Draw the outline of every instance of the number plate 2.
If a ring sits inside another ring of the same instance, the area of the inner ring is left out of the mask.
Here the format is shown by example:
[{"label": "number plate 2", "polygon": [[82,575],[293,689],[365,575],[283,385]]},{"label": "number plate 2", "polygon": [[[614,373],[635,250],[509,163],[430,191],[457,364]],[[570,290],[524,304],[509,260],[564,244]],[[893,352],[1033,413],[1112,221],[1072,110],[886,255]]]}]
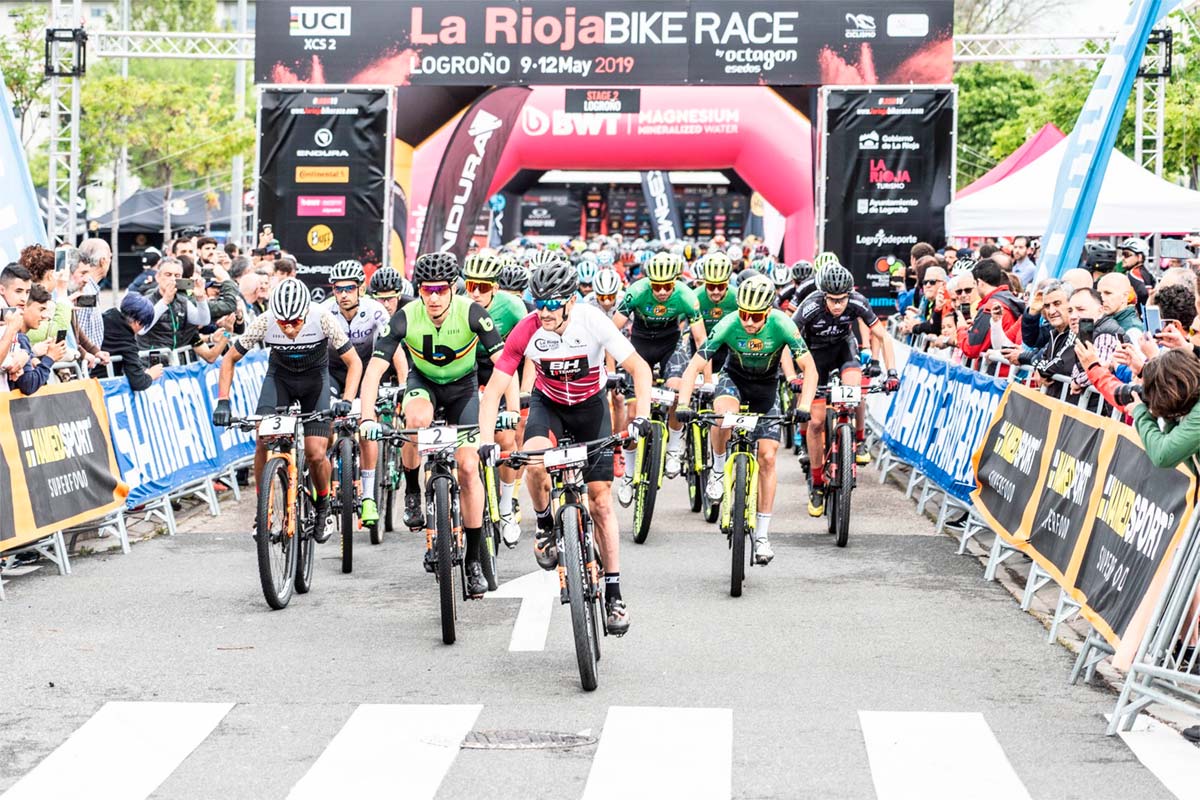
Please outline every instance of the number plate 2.
[{"label": "number plate 2", "polygon": [[543,464],[546,469],[564,469],[585,465],[588,459],[587,450],[587,445],[578,445],[546,451],[543,456]]},{"label": "number plate 2", "polygon": [[655,387],[651,389],[650,395],[652,403],[657,403],[665,405],[671,405],[675,399],[675,392],[672,390]]},{"label": "number plate 2", "polygon": [[843,384],[832,388],[831,393],[831,399],[833,403],[855,404],[861,402],[862,391],[860,386]]},{"label": "number plate 2", "polygon": [[457,429],[451,426],[425,428],[418,431],[417,441],[419,453],[423,455],[433,453],[451,447],[458,447]]},{"label": "number plate 2", "polygon": [[259,424],[257,432],[259,437],[284,436],[290,436],[294,435],[297,421],[297,417],[287,416],[270,416],[262,419]]}]

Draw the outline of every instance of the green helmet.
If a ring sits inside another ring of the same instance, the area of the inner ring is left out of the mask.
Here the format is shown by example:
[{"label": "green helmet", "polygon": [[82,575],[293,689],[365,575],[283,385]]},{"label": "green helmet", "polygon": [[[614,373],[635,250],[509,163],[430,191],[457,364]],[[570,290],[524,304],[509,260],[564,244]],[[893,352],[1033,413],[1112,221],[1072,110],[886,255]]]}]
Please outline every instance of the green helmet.
[{"label": "green helmet", "polygon": [[739,284],[736,295],[736,301],[739,309],[750,312],[761,312],[772,308],[776,295],[776,290],[770,279],[760,275],[754,275]]},{"label": "green helmet", "polygon": [[833,253],[829,251],[824,251],[816,256],[813,262],[813,267],[815,272],[819,272],[828,266],[836,264],[840,264],[839,258]]},{"label": "green helmet", "polygon": [[497,282],[504,265],[500,258],[491,253],[477,253],[469,256],[465,259],[463,270],[464,279],[493,282]]},{"label": "green helmet", "polygon": [[684,264],[682,257],[674,254],[663,252],[653,257],[646,267],[646,274],[650,281],[656,283],[672,282],[678,279],[683,270]]},{"label": "green helmet", "polygon": [[732,261],[726,253],[717,251],[708,255],[702,261],[703,268],[702,275],[704,282],[716,284],[727,283],[730,279],[733,266]]}]

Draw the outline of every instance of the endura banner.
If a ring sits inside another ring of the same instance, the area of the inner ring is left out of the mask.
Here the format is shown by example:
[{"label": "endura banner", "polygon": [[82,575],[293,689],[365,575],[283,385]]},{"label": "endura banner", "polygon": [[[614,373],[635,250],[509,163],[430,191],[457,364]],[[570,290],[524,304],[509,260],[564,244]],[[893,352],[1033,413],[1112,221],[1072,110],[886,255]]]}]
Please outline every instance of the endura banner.
[{"label": "endura banner", "polygon": [[667,172],[660,170],[650,170],[641,172],[642,187],[646,205],[649,212],[654,234],[653,238],[665,243],[674,242],[682,237],[682,225],[678,206],[673,187]]},{"label": "endura banner", "polygon": [[370,268],[383,263],[390,236],[389,200],[390,194],[391,89],[316,87],[304,89],[263,88],[259,96],[258,225],[271,224],[278,240],[299,262],[298,276],[314,291],[314,299],[324,299],[331,265],[343,259],[357,259]]},{"label": "endura banner", "polygon": [[650,4],[641,0],[514,0],[495,2],[472,0],[371,0],[332,5],[328,1],[258,0],[256,26],[256,76],[261,83],[385,83],[395,85],[466,85],[553,84],[613,86],[700,84],[756,85],[766,83],[791,85],[913,83],[946,83],[952,78],[952,1],[899,2],[820,0],[664,0]]},{"label": "endura banner", "polygon": [[897,260],[907,263],[911,246],[919,241],[938,243],[944,240],[944,210],[951,200],[954,175],[954,125],[956,92],[950,87],[847,89],[829,87],[822,90],[821,138],[823,177],[819,186],[822,249],[834,252],[854,273],[859,291],[866,295],[877,309],[894,309],[893,294],[890,287],[891,269]]}]

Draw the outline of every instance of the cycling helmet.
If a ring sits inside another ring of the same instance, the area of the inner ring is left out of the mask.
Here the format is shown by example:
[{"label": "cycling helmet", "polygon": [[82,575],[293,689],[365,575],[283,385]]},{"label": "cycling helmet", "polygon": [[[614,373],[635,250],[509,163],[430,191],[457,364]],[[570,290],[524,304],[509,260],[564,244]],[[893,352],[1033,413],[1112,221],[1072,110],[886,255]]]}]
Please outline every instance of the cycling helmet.
[{"label": "cycling helmet", "polygon": [[798,260],[791,267],[791,277],[794,282],[799,283],[811,277],[814,271],[812,263],[806,260]]},{"label": "cycling helmet", "polygon": [[738,244],[731,244],[726,251],[731,260],[738,261],[742,260],[745,256],[745,250]]},{"label": "cycling helmet", "polygon": [[482,281],[496,282],[504,265],[496,255],[489,253],[477,253],[467,257],[463,266],[463,278]]},{"label": "cycling helmet", "polygon": [[693,243],[688,243],[683,246],[682,255],[686,261],[691,262],[695,261],[700,255],[698,246]]},{"label": "cycling helmet", "polygon": [[425,283],[434,283],[443,282],[454,285],[459,277],[457,257],[451,252],[433,252],[419,255],[416,260],[413,273],[413,283],[418,287]]},{"label": "cycling helmet", "polygon": [[722,252],[715,252],[705,257],[702,262],[702,277],[705,282],[714,284],[727,283],[730,279],[733,265],[728,255]]},{"label": "cycling helmet", "polygon": [[573,296],[578,288],[578,280],[575,269],[563,261],[558,261],[537,268],[530,274],[529,285],[532,296],[537,300],[561,299]]},{"label": "cycling helmet", "polygon": [[399,293],[401,290],[401,285],[402,279],[400,275],[395,269],[389,267],[385,267],[378,270],[373,274],[368,289],[370,295],[377,295],[387,293]]},{"label": "cycling helmet", "polygon": [[615,258],[612,250],[606,250],[599,251],[595,260],[597,265],[602,268],[612,266],[615,261]]},{"label": "cycling helmet", "polygon": [[644,264],[650,261],[655,255],[648,249],[642,249],[637,252],[636,261],[639,264]]},{"label": "cycling helmet", "polygon": [[827,294],[847,294],[853,289],[854,279],[850,271],[840,264],[833,264],[822,270],[819,280],[821,290]]},{"label": "cycling helmet", "polygon": [[543,250],[534,253],[528,260],[530,270],[532,270],[545,265],[556,264],[563,261],[564,257],[555,251]]},{"label": "cycling helmet", "polygon": [[330,283],[335,283],[341,281],[353,281],[361,284],[365,278],[363,265],[359,261],[352,259],[339,261],[333,265],[330,274]]},{"label": "cycling helmet", "polygon": [[526,269],[516,264],[510,264],[503,267],[499,276],[499,286],[502,290],[519,292],[523,293],[529,285],[529,274]]},{"label": "cycling helmet", "polygon": [[597,266],[595,261],[587,260],[580,260],[576,268],[578,283],[588,285],[592,284],[598,271]]},{"label": "cycling helmet", "polygon": [[304,318],[310,304],[310,296],[308,288],[298,279],[293,277],[282,280],[271,293],[269,301],[269,309],[276,320],[294,320]]},{"label": "cycling helmet", "polygon": [[1116,250],[1108,241],[1087,241],[1084,247],[1084,257],[1087,267],[1093,271],[1102,272],[1111,271],[1116,263]]},{"label": "cycling helmet", "polygon": [[615,270],[611,269],[603,269],[596,273],[593,283],[594,290],[597,294],[606,295],[616,295],[620,290],[622,285],[621,278]]},{"label": "cycling helmet", "polygon": [[840,265],[840,261],[836,255],[829,251],[824,251],[816,256],[813,262],[813,267],[815,272],[819,272],[831,265]]},{"label": "cycling helmet", "polygon": [[416,294],[412,283],[406,278],[402,277],[400,281],[400,295],[408,297],[412,297]]},{"label": "cycling helmet", "polygon": [[1144,239],[1137,237],[1130,237],[1121,242],[1119,250],[1127,250],[1145,258],[1149,256],[1150,251],[1148,243]]},{"label": "cycling helmet", "polygon": [[784,264],[780,263],[775,263],[770,266],[769,275],[772,282],[777,290],[787,286],[792,282],[790,269]]},{"label": "cycling helmet", "polygon": [[739,284],[736,295],[738,309],[750,312],[762,312],[771,308],[775,299],[775,289],[770,280],[760,275],[755,275]]},{"label": "cycling helmet", "polygon": [[771,254],[769,247],[764,243],[757,244],[754,249],[754,254],[756,258],[765,258],[770,256]]},{"label": "cycling helmet", "polygon": [[681,256],[670,253],[659,253],[647,264],[646,274],[650,281],[658,283],[672,282],[677,280],[682,271],[684,264]]},{"label": "cycling helmet", "polygon": [[588,250],[580,253],[580,260],[598,264],[599,258],[598,253],[593,250]]}]

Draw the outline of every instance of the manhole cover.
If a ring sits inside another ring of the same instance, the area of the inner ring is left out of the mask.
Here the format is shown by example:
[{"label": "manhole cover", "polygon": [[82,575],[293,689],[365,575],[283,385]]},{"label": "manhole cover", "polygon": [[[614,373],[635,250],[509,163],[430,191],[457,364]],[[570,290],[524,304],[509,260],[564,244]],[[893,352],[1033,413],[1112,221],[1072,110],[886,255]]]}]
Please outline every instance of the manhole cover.
[{"label": "manhole cover", "polygon": [[515,730],[491,730],[469,732],[460,746],[464,749],[494,749],[509,750],[570,748],[595,744],[596,738],[584,735],[547,731]]}]

